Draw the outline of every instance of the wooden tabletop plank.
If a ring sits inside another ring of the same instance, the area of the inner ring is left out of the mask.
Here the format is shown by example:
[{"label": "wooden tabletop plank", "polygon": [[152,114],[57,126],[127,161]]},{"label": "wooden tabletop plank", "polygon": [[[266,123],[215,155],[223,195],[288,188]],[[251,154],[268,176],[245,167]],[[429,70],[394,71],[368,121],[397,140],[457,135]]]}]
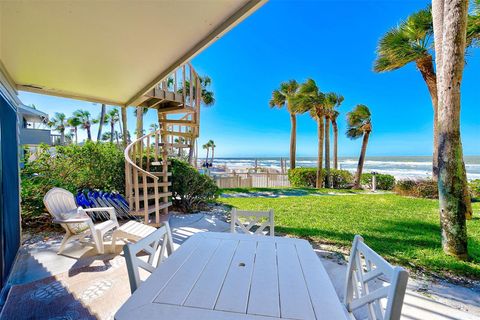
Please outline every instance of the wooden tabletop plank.
[{"label": "wooden tabletop plank", "polygon": [[279,280],[280,303],[281,313],[281,317],[299,319],[315,319],[315,315],[312,306],[308,290],[305,281],[294,243],[277,243],[278,274]]},{"label": "wooden tabletop plank", "polygon": [[193,320],[282,320],[279,318],[269,317],[254,315],[250,315],[242,313],[237,313],[189,307],[155,303],[150,303],[138,308],[136,308],[120,315],[118,313],[114,316],[116,320]]},{"label": "wooden tabletop plank", "polygon": [[310,245],[302,244],[297,244],[296,248],[308,289],[317,320],[344,319],[348,319],[342,304],[340,302],[329,276],[324,268],[322,263]]},{"label": "wooden tabletop plank", "polygon": [[240,241],[231,263],[225,280],[216,304],[215,306],[215,310],[246,313],[248,299],[253,269],[257,242],[253,241]]},{"label": "wooden tabletop plank", "polygon": [[190,256],[188,259],[180,268],[154,300],[157,303],[162,303],[178,305],[183,305],[191,290],[220,243],[220,240],[216,239],[204,239],[194,252]]},{"label": "wooden tabletop plank", "polygon": [[280,317],[279,293],[278,286],[278,275],[276,253],[276,246],[274,242],[258,242],[253,273],[251,284],[250,295],[247,312],[249,314],[253,314],[277,317]]},{"label": "wooden tabletop plank", "polygon": [[205,268],[189,295],[184,305],[194,307],[209,309],[213,309],[217,300],[219,294],[226,276],[234,254],[238,244],[238,241],[234,240],[220,240],[220,245]]}]

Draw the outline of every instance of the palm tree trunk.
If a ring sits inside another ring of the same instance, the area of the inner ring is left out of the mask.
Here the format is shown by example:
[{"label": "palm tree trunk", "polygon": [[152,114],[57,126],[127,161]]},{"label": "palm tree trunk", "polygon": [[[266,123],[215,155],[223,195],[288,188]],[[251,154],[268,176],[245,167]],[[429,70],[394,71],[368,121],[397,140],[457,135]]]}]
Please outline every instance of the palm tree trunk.
[{"label": "palm tree trunk", "polygon": [[110,123],[111,129],[110,141],[112,144],[114,140],[115,128],[114,129],[115,123],[113,122]]},{"label": "palm tree trunk", "polygon": [[116,143],[118,147],[119,145],[119,136],[118,132],[115,132],[116,139]]},{"label": "palm tree trunk", "polygon": [[354,181],[354,189],[360,189],[360,185],[361,177],[363,169],[366,152],[370,131],[366,131],[363,136],[363,138],[361,152],[358,163],[357,168],[357,169]]},{"label": "palm tree trunk", "polygon": [[61,139],[60,137],[61,143],[61,145],[65,145],[65,134],[64,130],[62,130],[60,131]]},{"label": "palm tree trunk", "polygon": [[188,163],[195,166],[196,168],[196,162],[194,165],[194,155],[196,144],[195,138],[194,140],[192,137],[192,141],[189,150],[188,159]]},{"label": "palm tree trunk", "polygon": [[124,148],[126,148],[128,144],[128,137],[127,118],[127,107],[121,107],[122,126],[122,127],[123,143]]},{"label": "palm tree trunk", "polygon": [[136,133],[137,139],[141,138],[143,134],[143,107],[137,107],[136,112],[137,112],[136,117],[137,115],[136,124]]},{"label": "palm tree trunk", "polygon": [[321,116],[317,116],[317,123],[318,145],[317,162],[316,183],[316,188],[321,188],[323,184],[323,177],[322,173],[323,161],[323,156],[324,134],[324,124],[323,117]]},{"label": "palm tree trunk", "polygon": [[326,179],[326,186],[330,188],[331,187],[330,180],[330,119],[327,117],[325,117],[325,159]]},{"label": "palm tree trunk", "polygon": [[438,181],[438,114],[438,104],[437,81],[437,77],[435,73],[433,63],[433,59],[431,55],[426,55],[425,57],[416,61],[416,65],[420,72],[426,84],[430,94],[432,103],[433,111],[433,147],[432,170],[432,178],[434,181]]},{"label": "palm tree trunk", "polygon": [[75,142],[78,146],[78,127],[75,126],[74,128],[75,138]]},{"label": "palm tree trunk", "polygon": [[101,108],[101,112],[99,126],[97,137],[97,141],[101,141],[102,131],[105,119],[106,105],[104,104],[102,104]]},{"label": "palm tree trunk", "polygon": [[432,7],[434,26],[435,46],[439,51],[436,60],[437,69],[439,74],[438,93],[438,131],[439,135],[438,146],[438,159],[439,177],[438,181],[440,221],[442,230],[442,246],[445,253],[460,259],[468,259],[466,218],[471,216],[471,204],[469,196],[463,154],[460,131],[460,108],[461,104],[460,93],[465,58],[466,28],[468,1],[460,0],[452,0],[448,1],[434,0]]},{"label": "palm tree trunk", "polygon": [[337,119],[333,120],[332,119],[332,124],[334,136],[333,157],[334,165],[334,169],[338,170],[338,126],[336,120]]},{"label": "palm tree trunk", "polygon": [[213,166],[214,156],[214,152],[215,148],[213,146],[212,149],[212,151],[211,162]]},{"label": "palm tree trunk", "polygon": [[207,148],[206,162],[208,164],[209,150],[209,148]]},{"label": "palm tree trunk", "polygon": [[87,132],[87,138],[90,142],[92,139],[91,132],[91,128],[89,124],[86,128]]},{"label": "palm tree trunk", "polygon": [[290,147],[290,169],[295,169],[296,163],[296,114],[294,113],[290,113],[291,125]]}]

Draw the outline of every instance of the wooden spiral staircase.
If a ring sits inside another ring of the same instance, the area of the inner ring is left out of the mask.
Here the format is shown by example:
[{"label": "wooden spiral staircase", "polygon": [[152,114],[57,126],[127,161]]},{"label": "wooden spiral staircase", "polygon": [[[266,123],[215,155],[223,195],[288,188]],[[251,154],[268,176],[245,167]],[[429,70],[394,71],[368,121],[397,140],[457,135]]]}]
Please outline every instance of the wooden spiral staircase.
[{"label": "wooden spiral staircase", "polygon": [[192,164],[196,164],[195,144],[199,134],[199,127],[201,96],[201,82],[199,76],[189,63],[180,67],[162,81],[153,89],[145,95],[143,100],[139,106],[158,110],[159,129],[143,136],[129,144],[125,150],[126,197],[129,203],[131,215],[141,216],[146,224],[158,225],[167,217],[168,209],[171,205],[171,183],[169,167],[170,163],[168,159],[172,157],[180,157],[188,160]]}]

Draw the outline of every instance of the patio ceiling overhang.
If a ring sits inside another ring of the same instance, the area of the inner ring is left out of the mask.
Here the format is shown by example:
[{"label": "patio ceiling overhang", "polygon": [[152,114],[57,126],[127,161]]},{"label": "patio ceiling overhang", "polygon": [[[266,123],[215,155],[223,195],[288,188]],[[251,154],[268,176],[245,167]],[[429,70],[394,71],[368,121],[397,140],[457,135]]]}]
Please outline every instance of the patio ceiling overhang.
[{"label": "patio ceiling overhang", "polygon": [[41,1],[0,1],[0,62],[17,90],[28,91],[114,105],[136,105],[144,94],[172,71],[193,57],[264,4],[268,0],[233,0],[171,1]]}]

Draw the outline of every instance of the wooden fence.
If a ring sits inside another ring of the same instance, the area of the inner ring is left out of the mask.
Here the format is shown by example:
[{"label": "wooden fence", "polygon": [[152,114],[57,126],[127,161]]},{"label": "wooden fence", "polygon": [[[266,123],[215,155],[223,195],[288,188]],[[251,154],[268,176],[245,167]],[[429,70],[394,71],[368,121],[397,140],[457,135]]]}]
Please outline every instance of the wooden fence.
[{"label": "wooden fence", "polygon": [[290,185],[287,174],[275,173],[233,173],[228,175],[214,176],[213,178],[219,188],[243,188],[260,187],[258,188],[267,187],[289,187]]}]

